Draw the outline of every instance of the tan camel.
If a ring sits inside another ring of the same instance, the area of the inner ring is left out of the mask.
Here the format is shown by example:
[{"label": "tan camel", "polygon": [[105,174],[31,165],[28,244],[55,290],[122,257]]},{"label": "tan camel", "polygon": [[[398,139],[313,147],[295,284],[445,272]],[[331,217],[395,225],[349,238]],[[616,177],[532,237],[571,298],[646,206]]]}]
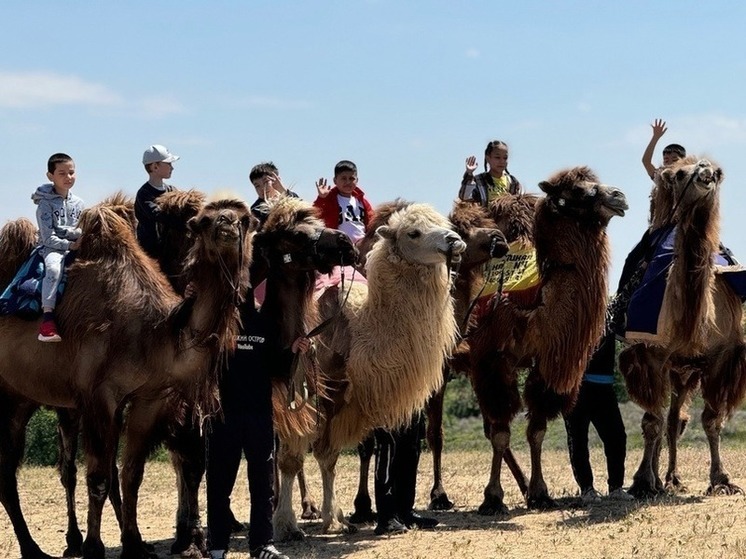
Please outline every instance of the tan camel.
[{"label": "tan camel", "polygon": [[[484,283],[483,264],[491,258],[503,256],[509,250],[503,234],[496,227],[488,212],[481,205],[470,202],[456,201],[449,216],[454,230],[466,244],[454,280],[454,309],[457,325],[462,333],[468,320],[471,304]],[[447,510],[453,507],[442,485],[443,415],[443,398],[452,367],[449,361],[443,369],[444,383],[429,399],[426,406],[427,420],[427,440],[432,454],[433,466],[433,486],[430,493],[431,501],[429,508],[436,510]],[[354,512],[350,517],[350,522],[357,523],[373,521],[372,503],[368,488],[368,476],[374,449],[374,438],[370,436],[359,445],[360,471],[358,490],[354,500]],[[373,221],[366,235],[359,245],[362,254],[366,254],[372,247],[376,239],[375,229],[387,222],[391,214],[407,206],[411,203],[398,199],[392,202],[382,204],[376,207]]]},{"label": "tan camel", "polygon": [[377,228],[380,239],[368,254],[366,265],[367,285],[353,283],[349,290],[329,289],[320,300],[320,318],[335,317],[331,325],[321,333],[318,350],[320,367],[329,378],[331,401],[324,406],[325,419],[314,439],[307,437],[287,437],[282,440],[278,460],[281,473],[281,487],[274,519],[275,534],[278,539],[303,536],[292,509],[292,486],[311,442],[322,472],[323,496],[322,510],[322,531],[354,530],[335,501],[334,486],[335,466],[341,448],[358,443],[373,428],[379,426],[393,427],[404,423],[442,383],[442,364],[455,342],[456,329],[450,292],[451,280],[447,262],[456,260],[465,248],[463,241],[451,230],[450,223],[426,204],[413,204],[391,215],[386,225]]},{"label": "tan camel", "polygon": [[627,204],[624,195],[617,189],[602,184],[588,167],[577,167],[558,173],[538,186],[547,194],[543,199],[529,195],[505,196],[492,203],[491,210],[497,224],[510,240],[531,237],[535,246],[541,282],[534,301],[514,300],[497,293],[480,316],[468,340],[471,378],[485,422],[485,433],[494,448],[489,482],[484,491],[484,500],[479,509],[480,514],[507,515],[500,478],[503,455],[510,442],[510,423],[522,406],[518,388],[518,367],[531,367],[525,386],[524,397],[528,412],[527,436],[531,454],[531,473],[526,498],[529,509],[553,506],[541,469],[541,449],[547,423],[573,404],[591,351],[602,333],[607,295],[609,246],[605,228],[612,216],[624,214]]},{"label": "tan camel", "polygon": [[[118,434],[117,420],[127,399],[133,396],[158,398],[164,391],[177,390],[209,407],[216,378],[216,363],[233,338],[238,321],[234,311],[236,288],[247,281],[246,265],[251,255],[249,210],[243,202],[225,201],[209,205],[189,223],[196,241],[188,259],[186,276],[209,296],[200,301],[182,301],[134,238],[131,223],[104,205],[85,210],[80,222],[84,232],[76,260],[69,269],[66,291],[57,311],[64,342],[42,346],[34,341],[35,322],[25,322],[13,317],[0,318],[0,381],[2,400],[0,459],[0,498],[10,517],[24,558],[46,558],[29,533],[18,502],[16,471],[21,455],[29,402],[65,408],[79,408],[82,412],[89,497],[87,537],[83,545],[84,558],[104,558],[104,547],[100,537],[101,510],[107,494]],[[123,540],[123,554],[142,555],[142,549],[127,550],[128,541]],[[0,253],[5,253],[5,229]],[[3,260],[3,266],[17,265]]]},{"label": "tan camel", "polygon": [[[742,402],[746,393],[746,348],[742,323],[742,308],[740,299],[717,271],[712,258],[719,250],[719,196],[723,174],[718,164],[690,156],[659,172],[652,198],[653,206],[651,232],[673,223],[673,259],[668,272],[657,337],[650,337],[625,349],[620,355],[620,369],[625,377],[631,398],[646,410],[641,423],[646,448],[629,492],[637,496],[655,495],[666,489],[685,490],[677,466],[677,443],[687,419],[686,412],[694,392],[701,383],[704,402],[702,421],[710,452],[710,477],[709,494],[731,494],[742,491],[733,483],[720,458],[720,432],[725,421]],[[664,487],[658,471],[663,433],[663,417],[667,399],[670,403],[666,429],[669,457]],[[628,342],[640,341],[632,336],[628,335]]]}]

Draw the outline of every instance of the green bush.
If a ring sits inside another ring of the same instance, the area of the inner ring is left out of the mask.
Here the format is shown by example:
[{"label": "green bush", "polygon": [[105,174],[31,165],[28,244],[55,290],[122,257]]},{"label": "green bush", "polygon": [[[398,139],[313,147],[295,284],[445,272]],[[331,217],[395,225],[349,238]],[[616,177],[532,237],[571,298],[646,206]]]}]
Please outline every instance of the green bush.
[{"label": "green bush", "polygon": [[444,416],[459,418],[475,417],[480,415],[479,407],[473,390],[470,381],[462,375],[458,375],[451,379],[448,383],[445,394],[444,401]]},{"label": "green bush", "polygon": [[59,453],[57,435],[57,417],[55,412],[45,409],[39,409],[31,418],[28,424],[26,434],[26,444],[24,456],[24,462],[27,464],[41,466],[51,466],[56,465]]}]

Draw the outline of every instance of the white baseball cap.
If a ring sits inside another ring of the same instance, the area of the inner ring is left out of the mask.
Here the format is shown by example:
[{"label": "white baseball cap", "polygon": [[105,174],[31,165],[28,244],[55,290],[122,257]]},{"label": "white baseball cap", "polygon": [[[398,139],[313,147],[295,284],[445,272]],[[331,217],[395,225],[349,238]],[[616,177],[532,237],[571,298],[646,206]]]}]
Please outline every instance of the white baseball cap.
[{"label": "white baseball cap", "polygon": [[147,149],[146,149],[143,155],[143,164],[149,164],[158,162],[171,163],[177,161],[180,157],[171,153],[167,148],[161,145],[152,145]]}]

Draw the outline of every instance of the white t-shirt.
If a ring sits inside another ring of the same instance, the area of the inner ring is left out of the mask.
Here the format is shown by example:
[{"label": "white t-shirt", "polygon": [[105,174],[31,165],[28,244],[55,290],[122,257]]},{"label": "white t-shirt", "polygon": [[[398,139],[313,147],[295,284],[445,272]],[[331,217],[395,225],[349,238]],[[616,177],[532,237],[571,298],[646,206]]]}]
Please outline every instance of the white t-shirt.
[{"label": "white t-shirt", "polygon": [[347,234],[354,243],[364,237],[365,233],[365,226],[362,217],[363,210],[358,203],[357,199],[353,197],[346,197],[338,194],[337,196],[340,215],[339,224],[339,230]]}]

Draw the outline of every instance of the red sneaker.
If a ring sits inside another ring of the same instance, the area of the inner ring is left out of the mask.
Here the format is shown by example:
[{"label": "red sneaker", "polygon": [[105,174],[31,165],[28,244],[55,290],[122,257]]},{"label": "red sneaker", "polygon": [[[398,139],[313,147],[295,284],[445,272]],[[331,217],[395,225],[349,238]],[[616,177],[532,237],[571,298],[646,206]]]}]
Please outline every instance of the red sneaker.
[{"label": "red sneaker", "polygon": [[61,338],[57,331],[56,325],[54,320],[50,319],[42,321],[39,329],[38,340],[44,342],[60,342]]}]

